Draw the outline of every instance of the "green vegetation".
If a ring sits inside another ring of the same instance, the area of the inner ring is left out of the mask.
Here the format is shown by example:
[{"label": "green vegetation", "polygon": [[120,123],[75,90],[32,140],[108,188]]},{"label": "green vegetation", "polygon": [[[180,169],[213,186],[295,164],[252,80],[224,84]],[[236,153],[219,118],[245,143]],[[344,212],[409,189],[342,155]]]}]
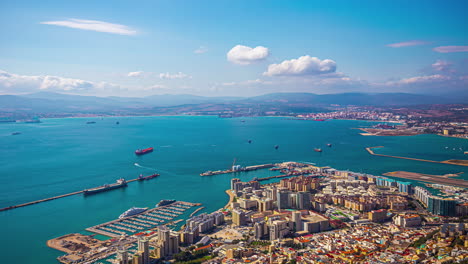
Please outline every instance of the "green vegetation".
[{"label": "green vegetation", "polygon": [[300,244],[295,243],[292,241],[288,241],[283,244],[287,247],[289,247],[297,250],[299,249],[303,249],[303,246]]},{"label": "green vegetation", "polygon": [[433,238],[433,236],[440,230],[436,230],[432,232],[431,233],[424,237],[419,238],[419,239],[409,246],[415,247],[417,248],[422,246],[424,244],[429,240]]},{"label": "green vegetation", "polygon": [[201,263],[204,261],[211,259],[212,257],[213,256],[209,255],[209,250],[205,249],[207,250],[189,251],[183,251],[174,255],[174,259],[176,260],[176,263],[193,263],[191,264]]},{"label": "green vegetation", "polygon": [[267,246],[271,244],[271,242],[269,241],[253,241],[248,245],[253,246]]},{"label": "green vegetation", "polygon": [[200,264],[204,262],[213,258],[213,256],[209,255],[207,256],[206,256],[195,259],[188,261],[178,262],[180,261],[174,262],[177,264],[185,263],[186,264]]}]

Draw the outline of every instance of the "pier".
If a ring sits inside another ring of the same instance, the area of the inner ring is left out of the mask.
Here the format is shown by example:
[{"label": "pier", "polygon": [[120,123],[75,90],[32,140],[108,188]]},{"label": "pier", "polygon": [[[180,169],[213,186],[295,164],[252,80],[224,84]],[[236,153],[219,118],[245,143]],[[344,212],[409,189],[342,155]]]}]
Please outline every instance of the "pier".
[{"label": "pier", "polygon": [[[78,191],[66,194],[56,196],[48,198],[38,200],[25,203],[17,205],[10,206],[2,208],[0,208],[0,211],[4,211],[13,209],[23,207],[40,203],[58,199],[67,197],[79,194],[81,194],[85,191],[81,190],[83,191]],[[125,182],[129,183],[137,181],[139,181],[139,178],[135,178],[127,181]]]},{"label": "pier", "polygon": [[412,160],[426,162],[434,163],[447,164],[462,166],[468,166],[468,162],[464,160],[454,160],[438,161],[428,160],[415,158],[396,156],[382,154],[378,154],[376,153],[371,149],[378,148],[383,148],[383,146],[376,146],[374,147],[367,147],[366,149],[371,155],[378,156],[394,158]]},{"label": "pier", "polygon": [[216,171],[208,171],[200,174],[200,176],[210,176],[215,175],[232,173],[241,172],[251,171],[260,169],[271,168],[275,166],[275,164],[264,164],[260,165],[248,166],[244,168],[240,168],[239,170],[234,170],[230,169],[221,171],[220,170]]}]

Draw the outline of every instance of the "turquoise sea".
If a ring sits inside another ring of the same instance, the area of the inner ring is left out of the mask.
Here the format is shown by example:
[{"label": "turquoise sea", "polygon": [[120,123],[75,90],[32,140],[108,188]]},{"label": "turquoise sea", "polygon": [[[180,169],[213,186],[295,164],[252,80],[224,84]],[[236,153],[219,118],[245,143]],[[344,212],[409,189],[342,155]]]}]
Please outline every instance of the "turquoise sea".
[{"label": "turquoise sea", "polygon": [[[150,181],[130,183],[127,188],[107,192],[88,197],[78,195],[0,213],[0,248],[2,263],[56,263],[55,258],[63,253],[46,247],[46,240],[69,233],[83,232],[85,228],[113,219],[132,206],[146,207],[152,206],[161,199],[173,199],[203,203],[207,211],[212,211],[224,206],[228,199],[224,192],[229,186],[231,175],[200,177],[199,173],[209,170],[230,168],[234,158],[243,166],[284,161],[314,162],[318,165],[378,175],[390,171],[402,170],[432,174],[440,174],[464,172],[460,178],[468,179],[468,167],[388,158],[368,155],[365,146],[386,146],[374,151],[384,154],[412,157],[432,160],[467,159],[463,152],[468,150],[468,140],[428,135],[405,137],[383,137],[361,136],[355,128],[367,126],[370,122],[342,120],[331,120],[324,122],[304,121],[278,117],[244,118],[245,122],[238,118],[226,119],[214,117],[172,116],[168,117],[127,117],[97,118],[45,119],[40,124],[0,124],[0,208],[114,182],[121,177],[129,179],[137,177],[140,173],[147,174],[157,171],[162,175]],[[237,174],[243,180],[276,174],[267,170]],[[134,155],[134,149],[155,146],[154,153],[138,157]],[[319,146],[324,150],[321,154],[312,150]],[[20,131],[21,135],[11,136],[14,131]],[[326,147],[327,142],[334,145],[330,148]],[[94,120],[96,124],[85,124]],[[276,151],[274,145],[280,145]]]}]

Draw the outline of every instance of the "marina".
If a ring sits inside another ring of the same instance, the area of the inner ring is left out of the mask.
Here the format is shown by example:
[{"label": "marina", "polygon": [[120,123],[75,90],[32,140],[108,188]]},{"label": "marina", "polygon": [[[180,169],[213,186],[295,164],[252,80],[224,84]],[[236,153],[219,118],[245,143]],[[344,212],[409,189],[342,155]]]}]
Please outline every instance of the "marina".
[{"label": "marina", "polygon": [[[193,207],[202,205],[198,203],[192,203],[180,201],[176,201],[176,202],[166,205],[149,209],[141,213],[123,218],[118,219],[87,228],[86,229],[87,231],[110,237],[115,238],[125,235],[133,235],[139,232],[156,228],[158,226],[166,224],[173,224],[181,220],[174,220],[187,210]],[[203,206],[194,211],[190,216],[204,208]],[[179,213],[168,213],[176,211]]]}]

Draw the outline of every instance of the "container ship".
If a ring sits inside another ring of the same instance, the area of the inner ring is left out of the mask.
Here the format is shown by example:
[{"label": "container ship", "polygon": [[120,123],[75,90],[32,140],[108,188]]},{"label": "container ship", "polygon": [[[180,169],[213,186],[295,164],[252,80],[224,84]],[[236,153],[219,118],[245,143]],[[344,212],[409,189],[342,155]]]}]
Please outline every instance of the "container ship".
[{"label": "container ship", "polygon": [[153,147],[149,147],[151,148],[141,149],[139,149],[135,151],[135,154],[138,155],[143,155],[148,153],[153,152]]},{"label": "container ship", "polygon": [[112,184],[108,184],[101,186],[89,189],[86,189],[83,191],[84,195],[96,194],[97,193],[102,192],[127,186],[127,183],[125,179],[121,178],[122,179],[118,179],[116,183]]},{"label": "container ship", "polygon": [[144,212],[148,210],[148,208],[144,208],[132,207],[120,215],[119,218],[120,219],[127,217],[136,215]]},{"label": "container ship", "polygon": [[160,176],[160,174],[156,174],[158,173],[147,176],[143,176],[142,174],[139,175],[138,180],[141,181],[152,179],[156,177]]}]

